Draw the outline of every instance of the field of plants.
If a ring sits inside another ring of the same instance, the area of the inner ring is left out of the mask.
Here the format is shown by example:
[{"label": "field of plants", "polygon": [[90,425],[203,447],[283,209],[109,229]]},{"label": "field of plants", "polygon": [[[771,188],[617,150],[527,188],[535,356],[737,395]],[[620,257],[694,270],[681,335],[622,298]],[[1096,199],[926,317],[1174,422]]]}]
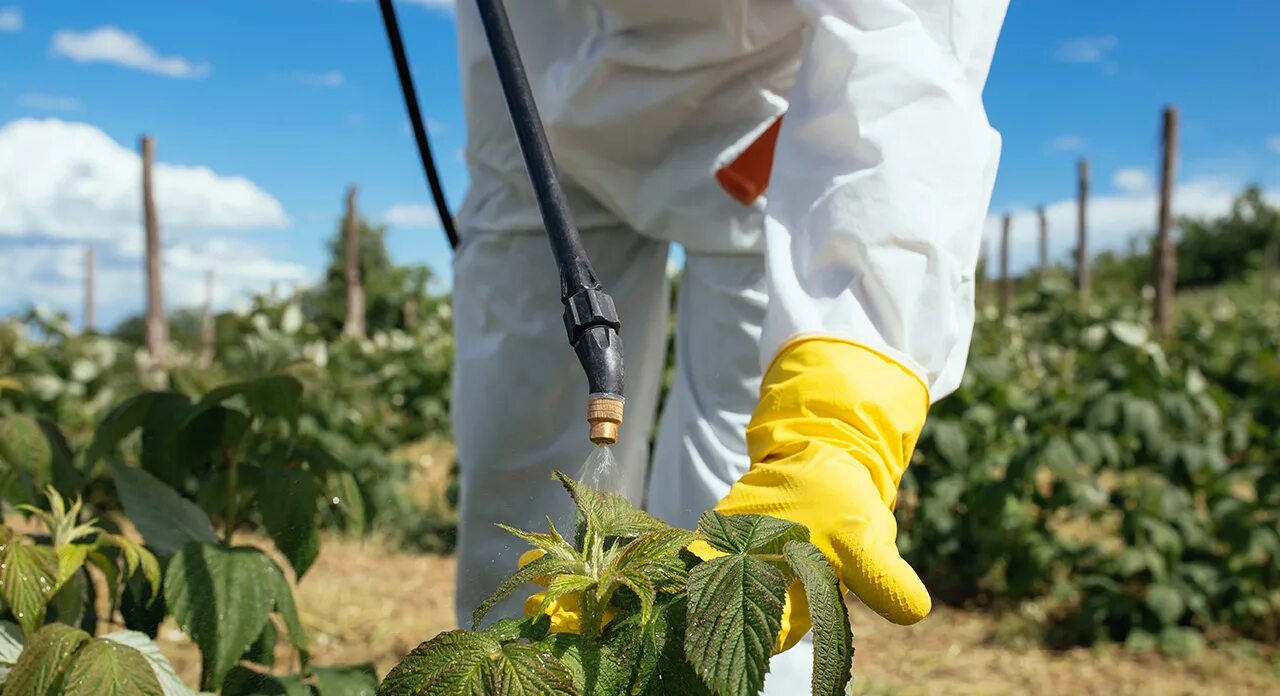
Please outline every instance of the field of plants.
[{"label": "field of plants", "polygon": [[[148,360],[132,322],[111,335],[78,333],[57,316],[37,311],[0,323],[0,486],[6,521],[0,529],[0,673],[5,694],[370,694],[406,654],[389,693],[408,693],[439,656],[430,642],[452,618],[414,625],[424,634],[385,642],[356,611],[341,627],[327,619],[343,605],[362,606],[367,592],[422,604],[404,609],[448,618],[453,530],[448,395],[452,345],[448,297],[428,293],[426,271],[391,266],[375,230],[369,243],[369,334],[362,339],[342,335],[341,273],[290,297],[258,297],[248,308],[216,316],[213,360],[203,357],[191,316],[173,316],[173,347],[163,365]],[[943,606],[916,631],[978,631],[973,654],[996,644],[1049,655],[1118,654],[1194,665],[1206,655],[1247,646],[1250,690],[1280,687],[1280,305],[1228,274],[1231,293],[1209,288],[1180,301],[1175,335],[1160,342],[1149,328],[1150,296],[1106,279],[1143,263],[1123,259],[1100,268],[1092,300],[1080,302],[1065,272],[1049,269],[1020,279],[1013,312],[982,309],[964,384],[933,410],[899,501],[900,546]],[[608,587],[593,617],[619,606],[634,616],[589,639],[655,641],[651,620],[703,601],[707,568],[744,567],[807,581],[822,576],[822,564],[807,564],[799,530],[783,530],[763,541],[734,528],[698,532],[729,559],[703,563],[679,554],[693,534],[645,525],[571,544],[554,533],[525,536],[578,575],[556,592]],[[527,622],[455,636],[457,655],[501,653],[514,665],[546,648],[562,663],[530,682],[585,693],[582,650]],[[854,605],[855,689],[875,693],[883,668],[902,659],[870,648],[892,632]],[[750,693],[760,678],[758,659],[713,675],[689,655],[715,693]],[[659,667],[672,657],[659,640],[652,661],[628,665],[627,690],[647,694],[651,678],[683,678]],[[842,685],[839,667],[823,672],[832,693]],[[548,571],[550,561],[518,575],[522,582]],[[355,626],[372,631],[359,641],[341,635]]]}]

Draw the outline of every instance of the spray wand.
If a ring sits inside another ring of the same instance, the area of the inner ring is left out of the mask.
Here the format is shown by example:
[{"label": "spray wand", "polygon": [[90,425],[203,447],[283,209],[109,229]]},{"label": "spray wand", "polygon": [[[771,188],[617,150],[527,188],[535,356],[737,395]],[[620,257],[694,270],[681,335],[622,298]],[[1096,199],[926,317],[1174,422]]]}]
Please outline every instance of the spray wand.
[{"label": "spray wand", "polygon": [[[564,321],[569,340],[585,372],[588,383],[587,419],[590,425],[590,441],[599,445],[613,444],[617,440],[624,409],[623,387],[624,375],[620,323],[612,297],[601,287],[584,249],[556,171],[555,164],[502,0],[476,0],[496,70],[559,272]],[[433,197],[447,232],[452,230],[451,217],[445,208],[399,31],[392,0],[378,0],[423,164],[432,187]],[[449,242],[456,245],[453,233]]]}]

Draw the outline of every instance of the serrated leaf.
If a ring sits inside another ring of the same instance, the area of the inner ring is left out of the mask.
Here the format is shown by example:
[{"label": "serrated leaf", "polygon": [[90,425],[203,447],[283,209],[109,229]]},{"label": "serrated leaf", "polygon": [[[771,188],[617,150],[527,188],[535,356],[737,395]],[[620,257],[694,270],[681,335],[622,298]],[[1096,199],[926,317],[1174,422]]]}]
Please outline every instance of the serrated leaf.
[{"label": "serrated leaf", "polygon": [[96,543],[97,547],[108,546],[113,546],[119,549],[125,562],[126,576],[131,576],[141,568],[143,580],[149,584],[153,595],[157,595],[160,591],[161,572],[158,560],[150,551],[133,540],[121,535],[111,534],[101,534]]},{"label": "serrated leaf", "polygon": [[704,513],[699,519],[698,532],[713,548],[732,554],[777,554],[788,541],[809,541],[809,533],[806,527],[800,524],[768,516],[751,514],[727,515],[712,510]]},{"label": "serrated leaf", "polygon": [[259,415],[276,416],[285,418],[292,430],[296,431],[299,403],[303,388],[302,383],[290,375],[278,374],[245,381],[222,385],[206,393],[191,410],[185,423],[189,423],[207,411],[221,405],[226,401],[235,397],[244,397],[251,411]]},{"label": "serrated leaf", "polygon": [[127,515],[149,546],[164,556],[173,555],[186,544],[193,542],[213,545],[218,541],[209,518],[199,507],[147,472],[112,461],[110,465],[112,477]]},{"label": "serrated leaf", "polygon": [[[745,555],[728,555],[697,565],[690,571],[688,581],[688,627],[684,642],[685,654],[697,673],[714,693],[724,696],[747,696],[758,694],[763,684],[770,656],[780,629],[782,609],[787,585],[785,577],[780,570],[760,559]],[[752,544],[736,543],[744,539],[753,539],[749,537],[722,537],[738,548],[750,548]],[[768,538],[775,539],[780,535],[768,534]],[[738,527],[724,526],[731,531]]]},{"label": "serrated leaf", "polygon": [[814,638],[812,688],[814,696],[843,696],[851,676],[853,649],[851,628],[838,578],[820,549],[809,543],[793,541],[784,545],[782,552],[804,586]]},{"label": "serrated leaf", "polygon": [[43,417],[38,419],[38,424],[50,447],[50,460],[51,482],[55,489],[64,496],[71,496],[81,489],[84,482],[84,477],[76,467],[73,454],[60,428],[52,421]]},{"label": "serrated leaf", "polygon": [[492,608],[515,591],[539,576],[554,576],[563,574],[576,575],[585,573],[585,564],[580,561],[567,561],[547,554],[536,559],[502,582],[493,594],[476,607],[472,616],[472,627],[477,628]]},{"label": "serrated leaf", "polygon": [[635,538],[621,549],[610,566],[611,570],[622,575],[642,575],[650,580],[658,591],[670,593],[682,590],[685,586],[687,574],[680,552],[696,538],[695,534],[686,530],[673,528]]},{"label": "serrated leaf", "polygon": [[574,502],[578,513],[576,545],[581,549],[583,545],[585,528],[589,525],[596,535],[603,538],[612,537],[628,538],[670,529],[670,525],[637,508],[621,496],[597,490],[578,482],[561,472],[557,471],[552,475],[566,488]]},{"label": "serrated leaf", "polygon": [[298,651],[301,664],[304,668],[309,662],[309,652],[307,635],[301,624],[292,590],[282,570],[267,556],[261,554],[260,559],[264,569],[264,574],[268,577],[274,610],[281,617],[291,644]]},{"label": "serrated leaf", "polygon": [[165,696],[148,660],[138,650],[116,641],[97,639],[89,642],[79,649],[65,675],[62,694],[66,696]]},{"label": "serrated leaf", "polygon": [[593,577],[573,574],[562,574],[552,578],[543,594],[543,599],[537,613],[544,613],[551,605],[555,601],[569,594],[581,592],[594,588],[597,584],[597,580]]},{"label": "serrated leaf", "polygon": [[286,469],[271,467],[264,470],[258,494],[259,500],[270,501],[260,506],[263,523],[277,547],[289,562],[299,580],[319,555],[320,539],[316,522],[317,502],[321,494],[320,489],[313,475],[308,471],[296,468]]},{"label": "serrated leaf", "polygon": [[550,626],[550,618],[544,614],[539,614],[523,619],[500,619],[481,632],[503,643],[522,639],[535,642],[545,637]]},{"label": "serrated leaf", "polygon": [[169,563],[164,582],[164,595],[168,606],[181,628],[199,646],[202,655],[203,673],[207,679],[205,686],[218,684],[262,631],[276,600],[272,578],[265,564],[271,562],[259,550],[248,548],[228,549],[191,542],[182,547]]},{"label": "serrated leaf", "polygon": [[164,696],[198,696],[196,692],[183,683],[178,677],[175,669],[153,640],[145,634],[137,631],[125,630],[111,633],[103,636],[103,640],[112,641],[128,646],[138,651],[147,661],[159,684]]},{"label": "serrated leaf", "polygon": [[569,633],[549,634],[539,645],[555,656],[572,677],[573,683],[583,696],[615,696],[626,693],[631,680],[633,669],[626,659],[610,646]]},{"label": "serrated leaf", "polygon": [[416,648],[386,677],[378,691],[379,696],[482,696],[488,694],[503,694],[508,696],[579,695],[570,673],[555,657],[544,649],[527,643],[511,643],[503,645],[489,635],[456,629],[440,635]]},{"label": "serrated leaf", "polygon": [[74,658],[76,651],[91,639],[87,633],[63,624],[55,624],[45,626],[31,636],[4,684],[4,693],[9,694],[20,694],[24,696],[55,696],[62,693],[61,688],[64,682],[64,674]]},{"label": "serrated leaf", "polygon": [[360,665],[350,665],[319,667],[311,669],[311,675],[315,683],[317,696],[374,696],[378,687],[375,669],[372,664],[362,664]]},{"label": "serrated leaf", "polygon": [[669,693],[684,696],[700,696],[711,693],[698,677],[685,657],[683,642],[686,630],[687,601],[683,594],[659,599],[652,618],[647,624],[641,624],[639,615],[633,614],[610,624],[603,641],[630,665],[633,677],[627,692],[632,696],[664,696]]},{"label": "serrated leaf", "polygon": [[570,543],[562,537],[552,522],[548,519],[549,533],[543,533],[527,532],[498,522],[496,526],[528,543],[533,547],[541,550],[547,555],[569,562],[580,561],[582,557]]},{"label": "serrated leaf", "polygon": [[52,548],[36,545],[26,538],[3,527],[3,542],[0,546],[0,596],[26,634],[31,635],[43,622],[47,604],[55,595],[59,586],[57,556]]}]

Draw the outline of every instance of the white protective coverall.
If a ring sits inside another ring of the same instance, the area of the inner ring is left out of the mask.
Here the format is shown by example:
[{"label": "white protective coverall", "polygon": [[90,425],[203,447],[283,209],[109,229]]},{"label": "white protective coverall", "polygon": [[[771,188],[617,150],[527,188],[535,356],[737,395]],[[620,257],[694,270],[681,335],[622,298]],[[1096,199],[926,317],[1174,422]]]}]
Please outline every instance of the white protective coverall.
[{"label": "white protective coverall", "polygon": [[[744,430],[757,400],[762,371],[780,346],[796,336],[816,333],[847,338],[881,351],[919,374],[935,401],[958,386],[968,349],[974,312],[974,270],[999,156],[1000,138],[988,123],[981,96],[1008,0],[523,0],[506,5],[570,202],[598,276],[616,301],[625,346],[627,406],[616,455],[637,489],[647,484],[647,508],[672,523],[690,529],[748,468]],[[453,418],[461,471],[457,606],[459,623],[468,626],[470,610],[514,569],[523,544],[493,526],[499,521],[530,530],[569,516],[568,499],[548,475],[554,468],[576,473],[590,450],[584,414],[586,383],[563,329],[557,273],[473,3],[460,1],[456,12],[468,132],[466,156],[472,184],[459,215],[462,241],[455,263],[456,366],[453,388]],[[784,115],[765,196],[729,195],[717,178]],[[682,244],[687,255],[675,315],[675,368],[650,467],[649,442],[663,371],[669,313],[668,255],[671,242]],[[774,658],[765,693],[807,693],[812,647],[805,643]],[[500,612],[516,615],[521,597],[500,606]]]}]

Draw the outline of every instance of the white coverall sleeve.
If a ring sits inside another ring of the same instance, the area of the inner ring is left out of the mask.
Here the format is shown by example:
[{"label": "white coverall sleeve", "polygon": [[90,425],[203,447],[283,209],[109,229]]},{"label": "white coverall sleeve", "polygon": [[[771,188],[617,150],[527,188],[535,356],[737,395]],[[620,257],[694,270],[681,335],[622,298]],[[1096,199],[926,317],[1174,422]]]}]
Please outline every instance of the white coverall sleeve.
[{"label": "white coverall sleeve", "polygon": [[770,298],[762,339],[762,360],[767,368],[777,351],[796,336],[815,335],[850,340],[885,353],[920,375],[935,401],[958,387],[968,352],[974,317],[975,269],[999,156],[1000,137],[987,121],[981,95],[1009,0],[798,0],[809,16],[810,28],[800,70],[777,146],[767,205],[766,248]]}]

